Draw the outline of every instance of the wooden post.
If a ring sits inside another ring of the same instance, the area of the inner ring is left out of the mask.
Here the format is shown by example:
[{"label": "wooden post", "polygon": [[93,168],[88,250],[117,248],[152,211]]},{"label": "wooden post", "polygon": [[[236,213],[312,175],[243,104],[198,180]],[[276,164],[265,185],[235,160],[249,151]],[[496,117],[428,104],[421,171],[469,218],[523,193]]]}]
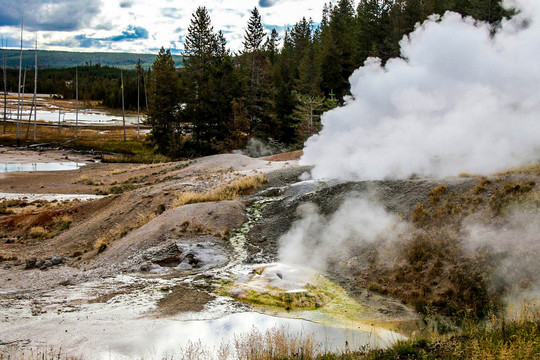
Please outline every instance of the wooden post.
[{"label": "wooden post", "polygon": [[34,93],[32,102],[29,114],[27,129],[26,134],[25,141],[28,141],[29,135],[29,131],[31,124],[31,120],[33,113],[35,118],[34,123],[34,142],[36,139],[36,120],[37,114],[36,110],[37,104],[37,34],[36,32],[35,49],[35,68],[34,89]]},{"label": "wooden post", "polygon": [[22,58],[23,36],[23,20],[21,23],[21,38],[20,59],[19,69],[18,88],[17,109],[17,119],[16,132],[17,146],[21,145],[20,144],[20,115],[21,107],[20,109],[21,103],[20,105],[21,97],[21,92],[22,62]]},{"label": "wooden post", "polygon": [[122,103],[122,107],[123,125],[123,137],[124,143],[126,140],[126,126],[125,119],[124,100],[124,89],[123,76],[123,72],[121,68],[121,87]]},{"label": "wooden post", "polygon": [[38,48],[37,46],[38,42],[37,37],[38,35],[36,31],[35,50],[35,71],[34,102],[34,121],[33,136],[33,140],[36,141],[37,139],[37,93],[38,71]]},{"label": "wooden post", "polygon": [[60,136],[61,132],[61,109],[59,109],[58,125],[58,133]]},{"label": "wooden post", "polygon": [[137,70],[137,139],[139,142],[140,138],[140,125],[139,127],[140,119],[140,71],[138,67]]},{"label": "wooden post", "polygon": [[[4,109],[3,113],[4,117],[3,124],[3,134],[5,134],[6,130],[6,124],[7,118],[6,120],[7,102],[7,65],[5,57],[5,48],[2,51],[2,60],[3,72],[4,92]],[[4,42],[2,38],[2,47],[4,47]],[[6,42],[5,47],[8,47],[7,46],[7,39]]]},{"label": "wooden post", "polygon": [[[25,91],[26,79],[27,69],[25,68],[23,77],[21,102],[20,111],[20,122],[19,126],[20,130],[19,130],[21,137],[22,135],[22,128],[23,124],[22,123],[23,119],[24,99],[25,95]],[[20,135],[18,139],[19,141],[20,139]]]},{"label": "wooden post", "polygon": [[143,82],[145,95],[146,109],[147,113],[148,111],[148,100],[147,85],[146,85],[148,78],[144,76],[146,75],[143,72]]},{"label": "wooden post", "polygon": [[78,67],[76,67],[76,122],[75,131],[75,135],[74,139],[77,140],[78,138],[78,112],[79,108],[78,103]]}]

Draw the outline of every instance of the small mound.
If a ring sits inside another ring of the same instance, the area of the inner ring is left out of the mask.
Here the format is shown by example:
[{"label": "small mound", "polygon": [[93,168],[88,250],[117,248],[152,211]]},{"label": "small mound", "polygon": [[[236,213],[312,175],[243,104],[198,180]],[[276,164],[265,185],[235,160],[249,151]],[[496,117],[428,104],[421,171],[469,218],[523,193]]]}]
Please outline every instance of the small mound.
[{"label": "small mound", "polygon": [[279,264],[271,264],[252,269],[250,273],[240,276],[233,284],[226,288],[223,292],[235,299],[253,304],[288,310],[313,310],[329,306],[333,307],[347,297],[343,289],[329,281],[320,274],[310,269],[295,267]]},{"label": "small mound", "polygon": [[283,264],[273,264],[253,269],[250,274],[247,274],[239,278],[232,286],[229,292],[230,296],[236,299],[250,303],[275,307],[284,308],[287,310],[300,309],[313,309],[321,307],[330,301],[331,297],[327,294],[319,289],[315,284],[318,279],[319,275],[311,270],[307,269],[294,268]]},{"label": "small mound", "polygon": [[277,154],[262,158],[265,160],[272,161],[286,161],[299,160],[300,158],[303,154],[303,150],[298,150],[296,151],[295,151],[284,153]]}]

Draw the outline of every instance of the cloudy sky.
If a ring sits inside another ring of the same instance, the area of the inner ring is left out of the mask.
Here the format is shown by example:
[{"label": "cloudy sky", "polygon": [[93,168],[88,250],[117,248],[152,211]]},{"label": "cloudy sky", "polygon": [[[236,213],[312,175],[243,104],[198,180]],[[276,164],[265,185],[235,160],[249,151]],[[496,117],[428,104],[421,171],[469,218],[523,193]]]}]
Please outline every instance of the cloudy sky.
[{"label": "cloudy sky", "polygon": [[233,50],[241,50],[243,37],[251,9],[257,6],[261,13],[264,26],[270,30],[275,27],[282,35],[286,27],[294,24],[304,16],[320,22],[323,4],[329,0],[202,0],[198,1],[184,0],[0,0],[0,33],[10,48],[18,46],[21,17],[24,18],[25,27],[24,38],[24,47],[33,47],[36,30],[40,49],[83,51],[96,51],[153,53],[162,46],[169,48],[176,54],[183,50],[183,41],[193,13],[198,6],[205,6],[209,9],[215,30],[222,30],[229,42],[229,47]]}]

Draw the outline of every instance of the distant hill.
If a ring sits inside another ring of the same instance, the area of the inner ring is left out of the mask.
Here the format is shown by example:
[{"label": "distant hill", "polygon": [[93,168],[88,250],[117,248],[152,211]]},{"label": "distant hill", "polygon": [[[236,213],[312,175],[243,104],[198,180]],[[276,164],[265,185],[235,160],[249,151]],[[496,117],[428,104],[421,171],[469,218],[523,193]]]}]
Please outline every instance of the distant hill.
[{"label": "distant hill", "polygon": [[[152,65],[156,55],[150,54],[117,53],[103,52],[94,52],[90,53],[82,52],[53,51],[43,50],[38,50],[38,67],[43,68],[66,68],[78,66],[100,64],[104,66],[121,67],[125,69],[134,69],[137,61],[140,57],[142,65],[146,69]],[[7,68],[18,68],[20,50],[6,50]],[[34,67],[34,50],[23,50],[23,67]],[[182,57],[177,55],[173,55],[176,67],[182,67]]]}]

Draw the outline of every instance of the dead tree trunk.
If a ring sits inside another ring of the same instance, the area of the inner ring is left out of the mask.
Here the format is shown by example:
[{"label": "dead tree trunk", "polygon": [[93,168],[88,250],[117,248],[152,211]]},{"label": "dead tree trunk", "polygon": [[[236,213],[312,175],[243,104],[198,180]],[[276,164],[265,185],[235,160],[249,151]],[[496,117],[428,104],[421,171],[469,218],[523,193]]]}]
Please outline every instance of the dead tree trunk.
[{"label": "dead tree trunk", "polygon": [[122,104],[122,108],[123,126],[123,139],[125,143],[126,141],[126,126],[125,117],[124,98],[124,91],[123,72],[121,68],[121,88]]}]

